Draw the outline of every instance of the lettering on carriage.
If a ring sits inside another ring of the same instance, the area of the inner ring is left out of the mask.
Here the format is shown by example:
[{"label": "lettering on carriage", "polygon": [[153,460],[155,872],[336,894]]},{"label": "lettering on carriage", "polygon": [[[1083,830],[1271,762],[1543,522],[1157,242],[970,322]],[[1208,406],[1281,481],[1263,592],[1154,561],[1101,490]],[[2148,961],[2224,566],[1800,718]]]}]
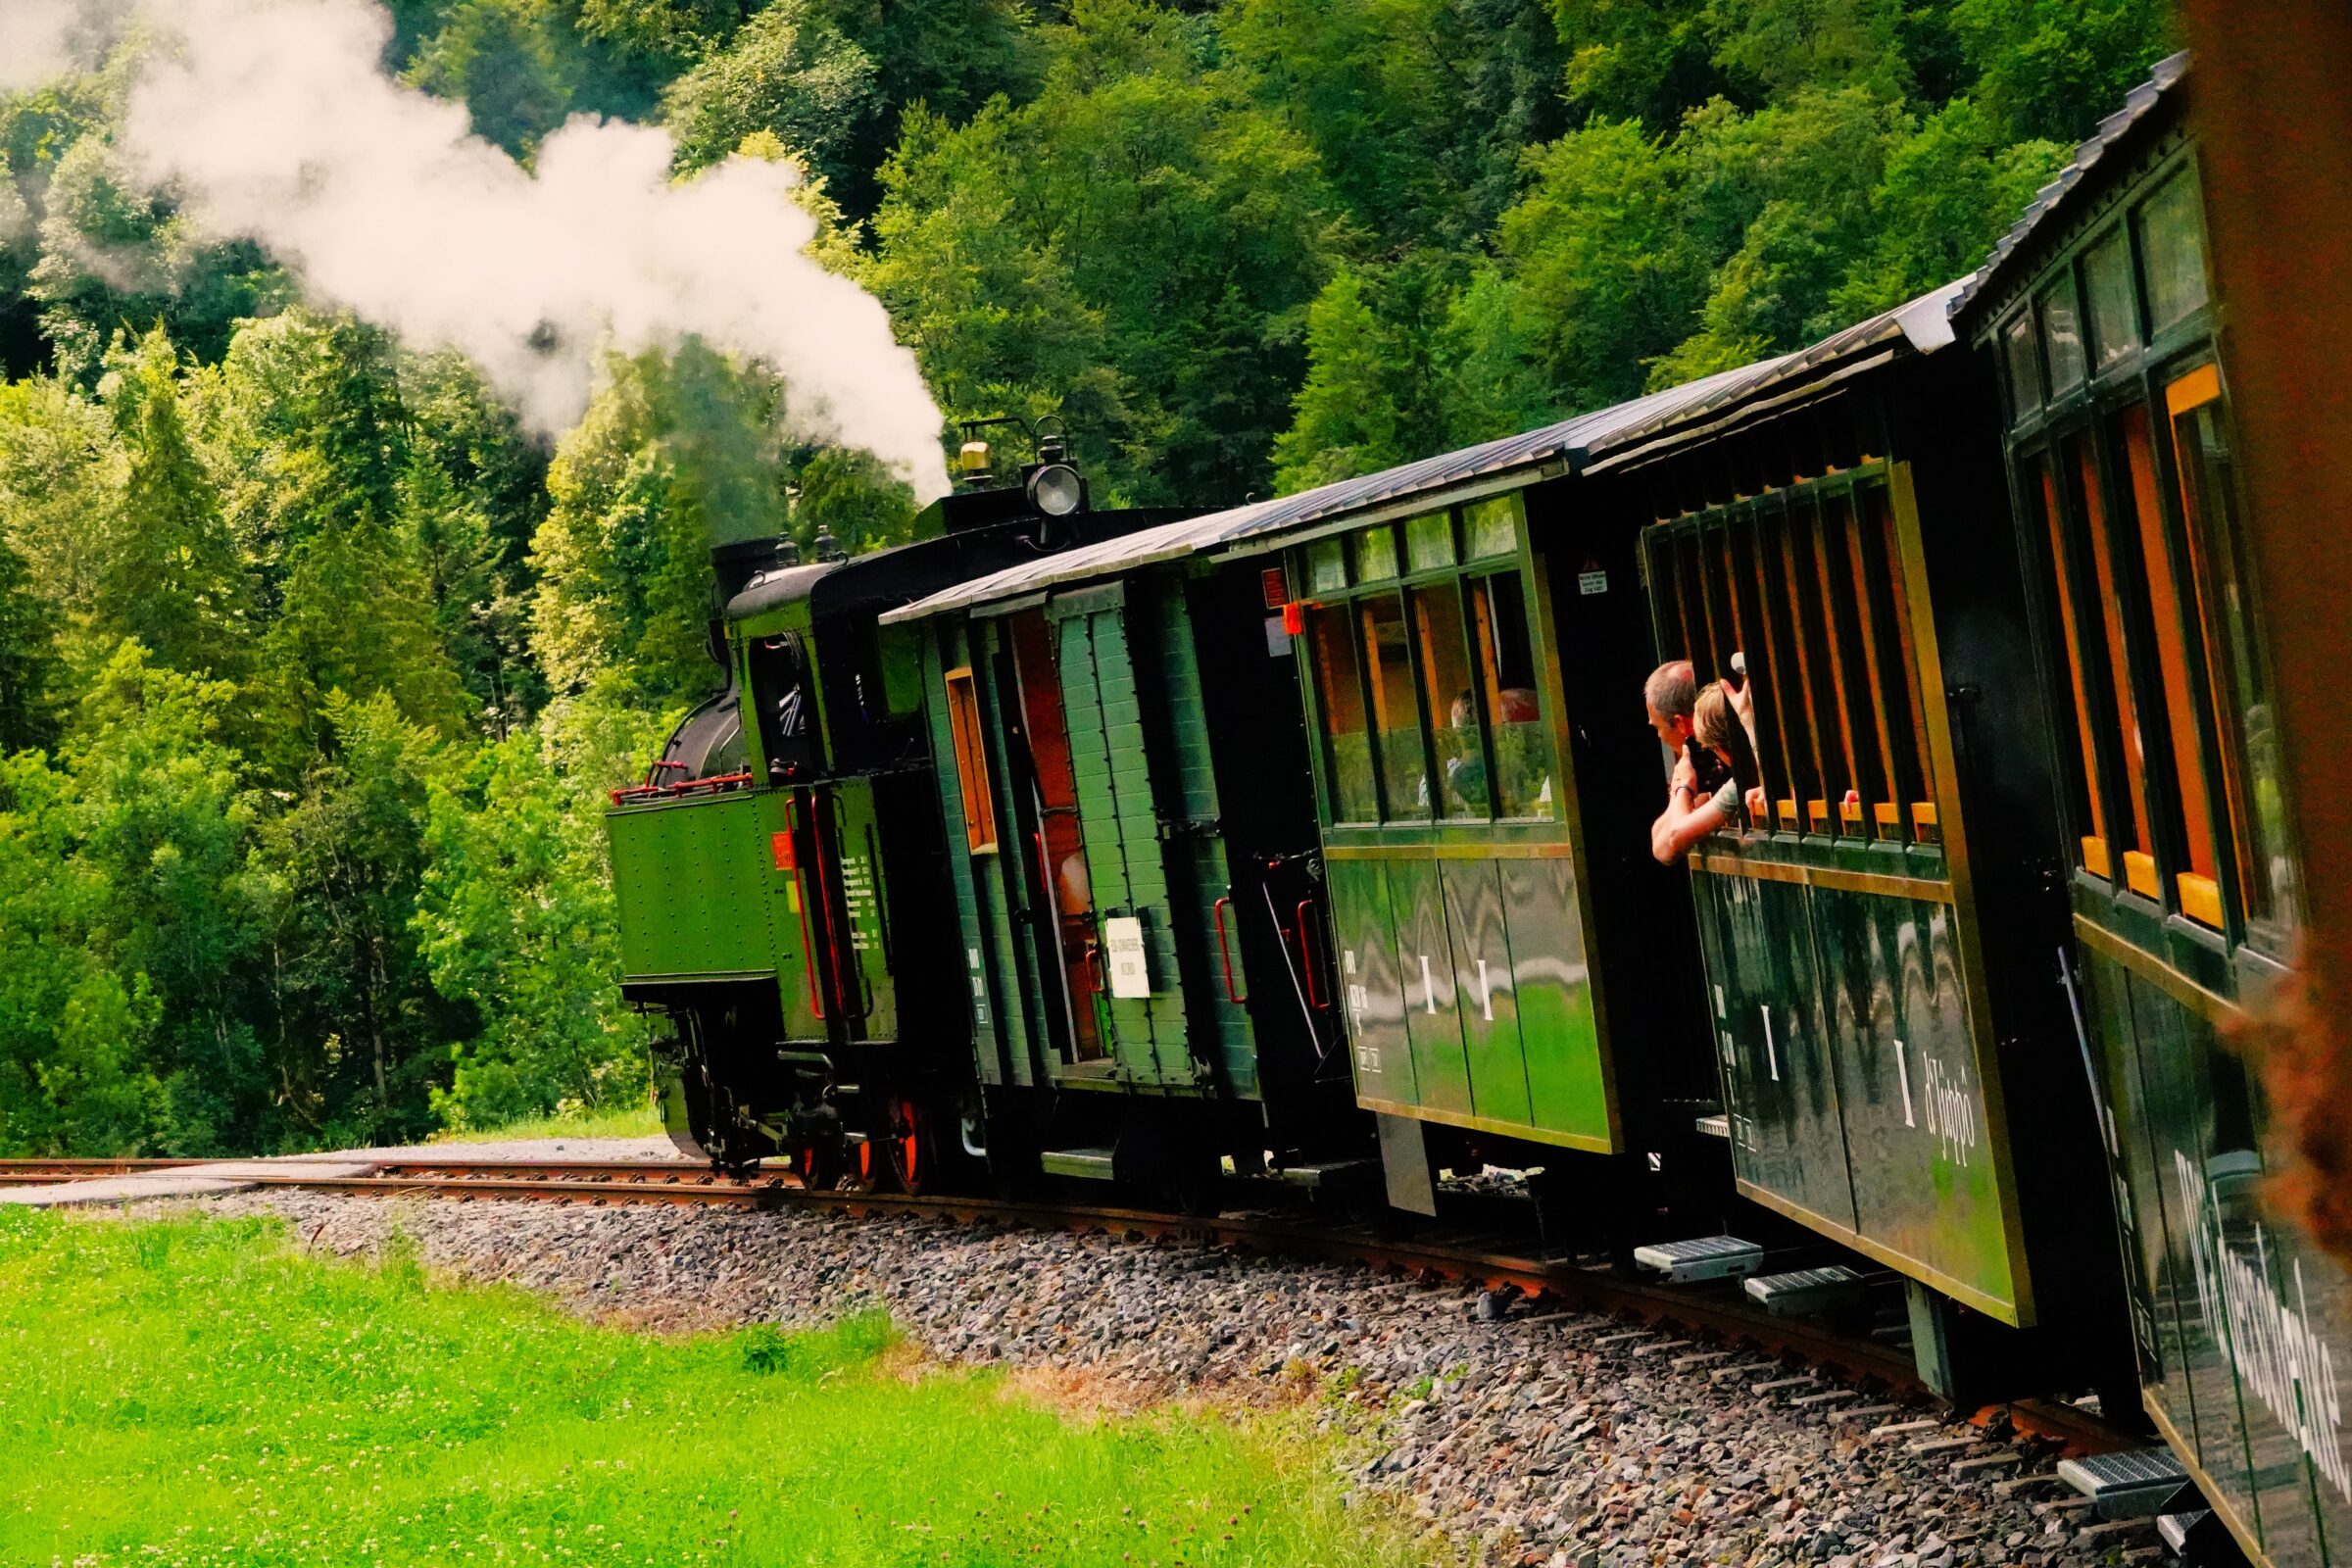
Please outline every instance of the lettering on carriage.
[{"label": "lettering on carriage", "polygon": [[2222,1329],[2220,1336],[2241,1388],[2252,1390],[2279,1423],[2292,1433],[2314,1466],[2341,1495],[2352,1501],[2352,1469],[2347,1466],[2341,1440],[2341,1408],[2331,1348],[2312,1327],[2300,1258],[2291,1265],[2291,1300],[2274,1285],[2266,1232],[2259,1219],[2248,1220],[2252,1249],[2229,1246],[2218,1201],[2203,1174],[2182,1152],[2175,1150],[2175,1169],[2184,1210],[2198,1216],[2188,1239],[2198,1302],[2206,1322]]},{"label": "lettering on carriage", "polygon": [[1359,1069],[1368,1073],[1378,1073],[1380,1069],[1380,1053],[1376,1047],[1360,1043],[1363,1021],[1369,1005],[1368,988],[1354,978],[1357,973],[1357,956],[1353,949],[1343,951],[1343,972],[1346,979],[1346,1004],[1351,1034],[1359,1040],[1354,1053]]},{"label": "lettering on carriage", "polygon": [[980,948],[967,946],[967,964],[970,974],[975,1021],[984,1030],[990,1021],[986,985],[982,969],[982,957]]},{"label": "lettering on carriage", "polygon": [[1434,993],[1434,979],[1430,957],[1425,954],[1418,956],[1425,989],[1425,1011],[1432,1014],[1437,1011]]},{"label": "lettering on carriage", "polygon": [[1484,1020],[1491,1022],[1494,1018],[1492,992],[1488,961],[1482,957],[1476,960],[1478,972]]},{"label": "lettering on carriage", "polygon": [[1905,1042],[1893,1040],[1906,1127],[1919,1127],[1919,1113],[1924,1109],[1927,1135],[1936,1140],[1938,1155],[1966,1169],[1979,1141],[1972,1090],[1966,1065],[1956,1074],[1939,1059],[1923,1049],[1920,1053],[1923,1066],[1920,1098],[1925,1106],[1915,1104]]}]

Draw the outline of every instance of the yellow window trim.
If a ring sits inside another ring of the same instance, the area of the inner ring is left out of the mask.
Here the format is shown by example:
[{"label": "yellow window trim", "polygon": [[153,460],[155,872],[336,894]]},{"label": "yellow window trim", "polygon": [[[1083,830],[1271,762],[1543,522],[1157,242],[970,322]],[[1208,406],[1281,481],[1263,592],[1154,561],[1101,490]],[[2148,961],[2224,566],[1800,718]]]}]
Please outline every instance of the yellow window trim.
[{"label": "yellow window trim", "polygon": [[2100,878],[2112,880],[2113,872],[2108,847],[2104,839],[2096,836],[2084,836],[2080,840],[2082,867]]},{"label": "yellow window trim", "polygon": [[2160,898],[2160,882],[2152,856],[2133,851],[2125,851],[2123,855],[2126,884],[2132,891],[2152,900]]},{"label": "yellow window trim", "polygon": [[2192,872],[2180,872],[2176,877],[2181,912],[2193,920],[2217,930],[2223,926],[2222,906],[2217,881]]},{"label": "yellow window trim", "polygon": [[2221,392],[2217,366],[2208,362],[2175,380],[2166,387],[2166,402],[2169,415],[2176,417],[2183,413],[2219,399]]},{"label": "yellow window trim", "polygon": [[1780,821],[1789,830],[1795,830],[1799,824],[1799,820],[1796,802],[1792,799],[1786,799],[1777,803],[1777,813]]}]

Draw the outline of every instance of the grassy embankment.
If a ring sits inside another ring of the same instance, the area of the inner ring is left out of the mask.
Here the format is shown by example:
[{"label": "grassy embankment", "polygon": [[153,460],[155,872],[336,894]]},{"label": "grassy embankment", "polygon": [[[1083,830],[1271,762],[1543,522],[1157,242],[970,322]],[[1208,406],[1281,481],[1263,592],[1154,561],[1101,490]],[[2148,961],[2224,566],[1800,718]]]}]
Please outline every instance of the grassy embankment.
[{"label": "grassy embankment", "polygon": [[450,1131],[433,1136],[433,1143],[464,1143],[548,1139],[624,1139],[661,1137],[664,1130],[658,1110],[643,1102],[599,1111],[550,1115],[492,1128]]},{"label": "grassy embankment", "polygon": [[912,1375],[882,1318],[853,1319],[824,1334],[789,1338],[766,1329],[668,1341],[587,1324],[518,1291],[436,1286],[404,1255],[374,1269],[305,1255],[272,1221],[109,1223],[0,1209],[0,1562],[87,1565],[596,1564],[861,1565],[1156,1564],[1226,1568],[1411,1562],[1410,1550],[1338,1504],[1326,1448],[1298,1413],[1239,1421],[1170,1412],[1078,1422],[1019,1397],[993,1374]]}]

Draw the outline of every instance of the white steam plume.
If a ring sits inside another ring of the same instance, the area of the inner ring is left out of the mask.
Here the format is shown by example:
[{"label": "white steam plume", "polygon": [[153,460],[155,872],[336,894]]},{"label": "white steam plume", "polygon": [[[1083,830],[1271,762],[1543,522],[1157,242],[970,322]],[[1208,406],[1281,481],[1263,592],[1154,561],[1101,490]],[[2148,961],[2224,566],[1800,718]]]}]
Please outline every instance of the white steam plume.
[{"label": "white steam plume", "polygon": [[[681,185],[669,179],[673,141],[660,129],[578,117],[544,139],[531,172],[469,131],[466,110],[398,84],[380,71],[392,20],[371,0],[142,0],[140,10],[165,35],[132,87],[118,146],[130,172],[177,194],[184,212],[213,233],[250,237],[298,274],[308,294],[384,326],[414,346],[460,349],[543,431],[567,429],[585,409],[600,344],[630,353],[694,337],[763,363],[783,377],[794,434],[870,451],[927,501],[948,491],[939,412],[878,300],[803,254],[817,222],[786,196],[799,177],[790,167],[738,157]],[[48,0],[0,0],[3,12]]]}]

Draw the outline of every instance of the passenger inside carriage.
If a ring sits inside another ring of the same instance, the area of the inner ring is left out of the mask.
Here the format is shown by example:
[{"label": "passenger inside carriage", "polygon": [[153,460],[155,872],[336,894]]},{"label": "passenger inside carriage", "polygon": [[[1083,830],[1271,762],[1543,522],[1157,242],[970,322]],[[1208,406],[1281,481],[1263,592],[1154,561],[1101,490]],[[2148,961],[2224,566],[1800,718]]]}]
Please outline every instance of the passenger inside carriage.
[{"label": "passenger inside carriage", "polygon": [[[1727,683],[1715,682],[1696,695],[1690,723],[1695,745],[1676,760],[1667,807],[1652,828],[1652,853],[1661,863],[1671,864],[1707,834],[1726,829],[1744,830],[1763,805],[1760,771],[1738,695]],[[1692,750],[1702,750],[1713,760],[1720,782],[1711,793],[1703,793],[1691,755]]]}]

